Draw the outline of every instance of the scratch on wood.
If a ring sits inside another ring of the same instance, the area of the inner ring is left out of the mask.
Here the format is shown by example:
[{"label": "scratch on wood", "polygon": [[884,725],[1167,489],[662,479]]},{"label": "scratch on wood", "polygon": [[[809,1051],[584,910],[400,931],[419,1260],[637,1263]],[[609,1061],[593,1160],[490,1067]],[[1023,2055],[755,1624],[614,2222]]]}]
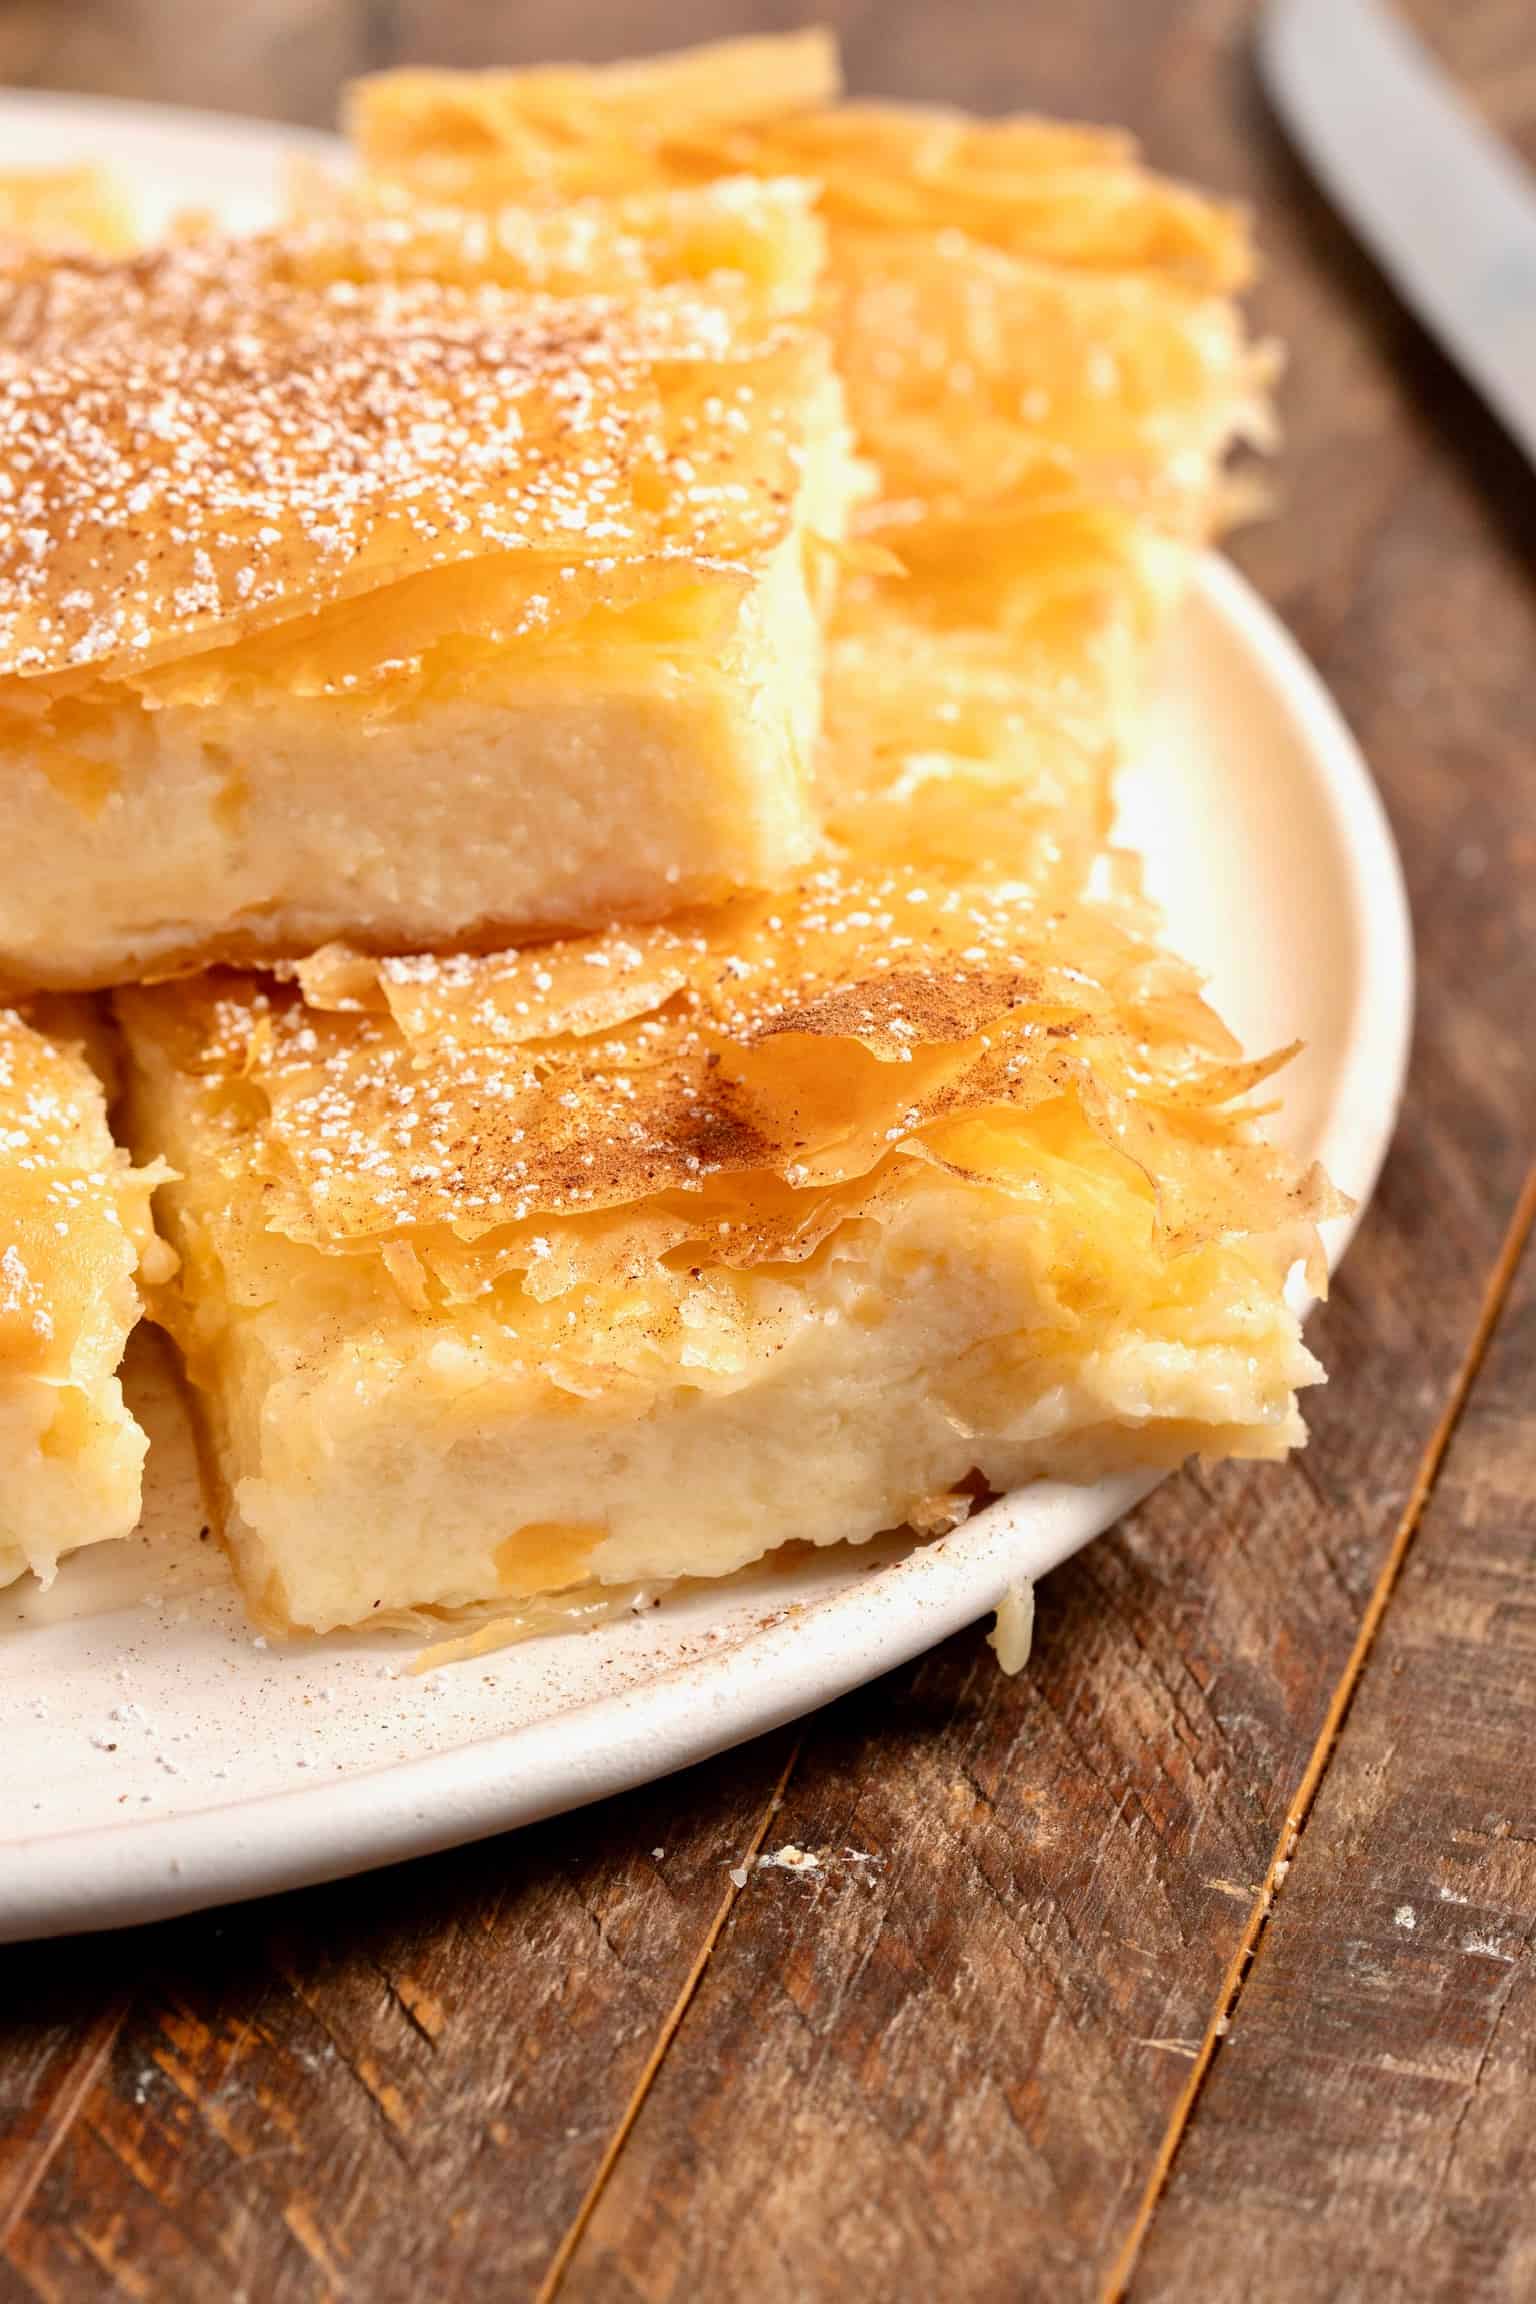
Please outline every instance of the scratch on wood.
[{"label": "scratch on wood", "polygon": [[386,1978],[393,1994],[415,2027],[429,2044],[435,2046],[445,2026],[446,2013],[440,2000],[413,1977],[402,1972],[398,1977]]},{"label": "scratch on wood", "polygon": [[750,1875],[783,1798],[801,1750],[802,1738],[795,1739],[746,1848],[735,1869],[675,2001],[663,2023],[587,2191],[554,2254],[532,2304],[552,2304],[563,2283],[578,2246],[700,1983],[726,1924]]},{"label": "scratch on wood", "polygon": [[326,2037],[336,2068],[359,2087],[384,2120],[384,2134],[398,2152],[400,2138],[408,2131],[409,2123],[402,2100],[391,2085],[383,2081],[376,2064],[366,2057],[355,2058],[336,2033],[316,1995],[297,1974],[286,1973],[284,1981],[299,2003],[307,2010]]},{"label": "scratch on wood", "polygon": [[1536,1165],[1529,1171],[1487,1283],[1472,1334],[1423,1457],[1296,1795],[1291,1803],[1267,1873],[1229,1966],[1186,2086],[1175,2109],[1129,2234],[1104,2286],[1103,2304],[1117,2304],[1123,2299],[1215,2055],[1228,2029],[1279,1888],[1285,1877],[1339,1739],[1373,1645],[1507,1299],[1536,1215]]},{"label": "scratch on wood", "polygon": [[0,2200],[0,2248],[6,2248],[14,2235],[107,2060],[129,2011],[129,1999],[124,1995],[107,2004],[87,2032],[55,2095],[52,2113],[17,2166],[8,2197]]},{"label": "scratch on wood", "polygon": [[124,2131],[125,2123],[115,2122],[106,2133],[98,2121],[90,2123],[102,2145],[126,2172],[144,2196],[166,2209],[169,2204],[155,2170],[140,2152],[134,2139]]},{"label": "scratch on wood", "polygon": [[391,2127],[401,2136],[409,2133],[411,2122],[406,2103],[399,2090],[383,2076],[373,2057],[359,2053],[352,2066],[358,2079]]},{"label": "scratch on wood", "polygon": [[342,2272],[331,2252],[310,2209],[302,2199],[288,2201],[282,2211],[282,2220],[302,2248],[321,2272],[333,2290],[341,2290]]},{"label": "scratch on wood", "polygon": [[80,2245],[115,2286],[134,2299],[150,2299],[152,2291],[147,2278],[119,2253],[115,2236],[123,2221],[122,2217],[114,2217],[105,2234],[96,2237],[78,2223],[74,2228],[74,2235]]},{"label": "scratch on wood", "polygon": [[186,2066],[170,2048],[158,2044],[150,2051],[153,2063],[220,2141],[236,2158],[243,2158],[244,2154],[238,2126],[220,2092],[205,2089],[195,2071]]},{"label": "scratch on wood", "polygon": [[390,2002],[399,2009],[409,2025],[429,2047],[435,2047],[445,2020],[442,2004],[424,1987],[404,1973],[398,1979],[381,1960],[368,1953],[366,1958],[383,1985]]},{"label": "scratch on wood", "polygon": [[224,2097],[238,2092],[234,2074],[248,2044],[257,2035],[254,2018],[242,2018],[235,2028],[222,2064],[216,2093]]}]

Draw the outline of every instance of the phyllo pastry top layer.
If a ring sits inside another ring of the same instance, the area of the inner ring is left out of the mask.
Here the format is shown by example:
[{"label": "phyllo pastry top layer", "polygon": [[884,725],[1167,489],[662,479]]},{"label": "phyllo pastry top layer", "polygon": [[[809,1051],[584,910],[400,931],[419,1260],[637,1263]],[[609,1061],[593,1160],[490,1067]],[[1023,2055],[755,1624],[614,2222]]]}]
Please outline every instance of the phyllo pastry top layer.
[{"label": "phyllo pastry top layer", "polygon": [[834,39],[810,29],[778,38],[730,42],[609,66],[473,72],[405,68],[361,80],[349,92],[345,121],[365,168],[443,197],[492,201],[533,193],[552,197],[689,181],[743,171],[815,179],[834,218],[898,229],[951,228],[1001,250],[1089,268],[1156,270],[1199,289],[1225,293],[1244,285],[1252,272],[1248,233],[1242,211],[1148,171],[1125,132],[1022,115],[983,121],[947,107],[839,101],[843,81]]},{"label": "phyllo pastry top layer", "polygon": [[1315,1250],[1310,1224],[1332,1205],[1321,1177],[1301,1174],[1255,1127],[1251,1096],[1284,1057],[1245,1061],[1201,998],[1192,971],[1143,938],[1133,905],[1083,904],[1064,917],[992,888],[930,885],[913,869],[871,877],[825,872],[775,897],[753,898],[656,926],[479,957],[376,960],[333,948],[298,966],[288,983],[225,973],[118,999],[132,1038],[159,1043],[177,1073],[202,1081],[226,1127],[232,1170],[260,1193],[263,1228],[332,1256],[380,1258],[417,1304],[472,1300],[513,1273],[531,1298],[547,1299],[585,1282],[610,1285],[668,1260],[732,1267],[804,1259],[840,1226],[872,1214],[919,1162],[1049,1205],[1058,1187],[1076,1201],[1097,1169],[1118,1178],[1118,1193],[1096,1196],[1106,1221],[1128,1224],[1157,1262],[1243,1234],[1284,1235],[1288,1258]]},{"label": "phyllo pastry top layer", "polygon": [[1205,535],[1226,515],[1222,460],[1234,442],[1266,440],[1272,356],[1251,344],[1233,296],[1253,270],[1247,223],[1239,210],[1149,172],[1123,134],[1027,118],[984,121],[940,109],[839,103],[836,49],[813,32],[610,67],[502,73],[396,72],[357,85],[348,114],[365,179],[428,202],[456,202],[491,219],[503,204],[757,175],[812,182],[829,245],[820,312],[834,342],[859,443],[881,475],[867,523],[907,520],[959,501],[992,501],[1048,466],[1185,534]]},{"label": "phyllo pastry top layer", "polygon": [[[503,242],[493,262],[472,219],[427,227],[431,250],[399,219],[238,241],[202,240],[111,263],[74,257],[0,274],[0,463],[6,494],[0,538],[0,674],[123,673],[241,638],[297,615],[398,584],[453,562],[512,559],[543,598],[565,568],[664,586],[701,569],[754,567],[791,532],[806,438],[824,429],[830,383],[826,346],[813,330],[768,317],[762,287],[669,281],[638,295],[557,296],[520,286]],[[793,197],[773,192],[769,207],[792,221]],[[799,241],[785,256],[789,274],[806,271]]]}]

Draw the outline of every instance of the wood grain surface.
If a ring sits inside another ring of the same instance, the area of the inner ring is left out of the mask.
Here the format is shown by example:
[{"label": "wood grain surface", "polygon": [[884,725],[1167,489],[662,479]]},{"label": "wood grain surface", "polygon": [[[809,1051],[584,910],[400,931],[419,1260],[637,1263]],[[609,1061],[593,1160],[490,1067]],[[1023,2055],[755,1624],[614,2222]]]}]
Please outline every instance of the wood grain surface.
[{"label": "wood grain surface", "polygon": [[[1316,1332],[1335,1379],[1311,1407],[1312,1445],[1283,1470],[1187,1472],[1040,1590],[1036,1655],[1020,1680],[1004,1681],[977,1632],[748,1751],[554,1825],[376,1878],[119,1937],[9,1952],[0,1999],[0,2298],[751,2298],[1477,2299],[1536,2295],[1536,1252],[1530,1246],[1536,1137],[1536,484],[1487,416],[1378,280],[1292,162],[1253,85],[1246,0],[846,0],[841,28],[857,88],[1126,120],[1160,164],[1255,201],[1267,260],[1259,316],[1292,347],[1277,517],[1238,540],[1236,556],[1312,653],[1368,748],[1404,852],[1419,939],[1420,1011],[1407,1110],[1379,1195]],[[460,63],[611,54],[798,18],[773,0],[264,3],[239,10],[15,0],[0,15],[0,78],[326,120],[339,76],[398,58]],[[1410,13],[1505,133],[1536,157],[1536,25],[1528,0],[1415,0]],[[751,1860],[788,1842],[823,1854],[810,1878]]]}]

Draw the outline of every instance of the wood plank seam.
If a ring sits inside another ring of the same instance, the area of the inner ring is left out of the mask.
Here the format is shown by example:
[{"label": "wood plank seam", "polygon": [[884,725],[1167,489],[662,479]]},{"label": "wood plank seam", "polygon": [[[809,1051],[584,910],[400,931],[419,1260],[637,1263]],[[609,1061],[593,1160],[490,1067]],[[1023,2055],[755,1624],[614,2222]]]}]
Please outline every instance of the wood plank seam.
[{"label": "wood plank seam", "polygon": [[1370,1653],[1507,1300],[1536,1216],[1536,1164],[1528,1173],[1485,1287],[1473,1332],[1425,1451],[1339,1680],[1223,1982],[1185,2088],[1176,2105],[1130,2231],[1104,2285],[1103,2304],[1121,2304],[1220,2044],[1230,2025],[1272,1911],[1342,1733]]},{"label": "wood plank seam", "polygon": [[86,2035],[55,2095],[51,2125],[41,2130],[32,2150],[23,2157],[8,2199],[0,2202],[0,2250],[9,2253],[10,2243],[109,2056],[130,2010],[130,1998],[125,1994],[108,2003]]},{"label": "wood plank seam", "polygon": [[[591,2182],[557,2248],[533,2299],[533,2304],[553,2304],[582,2239],[648,2095],[702,1980],[727,1922],[745,1888],[728,1878],[726,1890],[701,1942],[700,1948],[658,2033],[628,2101],[602,2155]],[[750,1874],[781,1804],[802,1749],[803,1737],[796,1737],[737,1867]]]}]

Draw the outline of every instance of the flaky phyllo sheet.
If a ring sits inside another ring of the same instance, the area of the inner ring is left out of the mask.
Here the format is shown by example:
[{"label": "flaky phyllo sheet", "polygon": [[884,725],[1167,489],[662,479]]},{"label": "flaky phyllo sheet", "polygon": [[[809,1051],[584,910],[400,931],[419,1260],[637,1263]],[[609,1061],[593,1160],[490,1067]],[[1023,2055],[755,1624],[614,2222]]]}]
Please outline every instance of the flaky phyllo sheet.
[{"label": "flaky phyllo sheet", "polygon": [[145,1438],[124,1404],[117,1371],[127,1337],[141,1314],[136,1273],[164,1279],[170,1260],[152,1233],[149,1198],[162,1170],[135,1170],[109,1134],[103,1083],[85,1050],[101,1054],[101,1027],[83,1005],[44,1003],[30,1018],[0,1007],[0,1505],[0,1586],[29,1569],[47,1577],[64,1551],[128,1533],[137,1520]]},{"label": "flaky phyllo sheet", "polygon": [[1144,1246],[1171,1257],[1250,1233],[1275,1234],[1320,1212],[1320,1190],[1249,1126],[1246,1102],[1290,1052],[1248,1061],[1201,997],[1195,973],[1144,937],[1130,898],[1051,913],[985,885],[933,885],[914,868],[863,878],[831,869],[794,888],[653,926],[486,956],[377,960],[331,948],[296,966],[297,991],[262,984],[225,1006],[218,976],[187,1000],[210,1025],[195,1062],[231,1066],[266,1105],[260,1158],[269,1227],[329,1252],[373,1252],[397,1234],[448,1260],[439,1276],[451,1301],[484,1280],[460,1260],[485,1255],[543,1300],[580,1281],[638,1278],[657,1257],[702,1246],[725,1266],[801,1258],[838,1223],[865,1211],[911,1158],[1001,1184],[1018,1173],[1010,1129],[1064,1105],[1145,1187]]},{"label": "flaky phyllo sheet", "polygon": [[0,273],[0,437],[13,490],[0,540],[0,676],[133,676],[451,566],[490,559],[508,580],[484,613],[496,636],[560,620],[590,602],[598,573],[622,591],[676,589],[690,568],[747,567],[790,533],[808,390],[828,374],[822,339],[790,324],[744,323],[737,300],[667,285],[640,297],[530,293],[470,263],[420,271],[391,254],[395,237],[304,236],[196,242],[113,263],[60,259]]},{"label": "flaky phyllo sheet", "polygon": [[828,644],[818,803],[827,844],[844,863],[916,863],[933,872],[1002,881],[1043,901],[1073,902],[1081,893],[1111,834],[1114,776],[1135,739],[1149,662],[1186,575],[1186,550],[1117,507],[1090,503],[1043,480],[1028,500],[904,528],[897,553],[881,545],[846,554]]},{"label": "flaky phyllo sheet", "polygon": [[578,196],[690,182],[740,171],[812,178],[824,184],[828,213],[882,226],[927,228],[935,217],[985,244],[1086,269],[1156,271],[1201,287],[1228,291],[1245,285],[1251,265],[1242,217],[1229,206],[1147,172],[1127,132],[1025,116],[987,121],[937,106],[844,102],[836,43],[815,28],[783,37],[736,41],[602,67],[555,66],[519,71],[396,70],[353,85],[346,125],[369,173],[451,200]]},{"label": "flaky phyllo sheet", "polygon": [[875,525],[960,498],[993,500],[1046,465],[1120,497],[1187,535],[1207,535],[1223,515],[1222,459],[1235,441],[1265,437],[1271,356],[1250,344],[1232,297],[1252,271],[1246,223],[1238,211],[1147,172],[1124,135],[1026,118],[984,122],[936,109],[839,103],[837,53],[825,35],[808,33],[606,68],[501,73],[395,72],[357,85],[349,125],[365,172],[381,189],[495,212],[503,204],[693,183],[747,172],[814,183],[830,249],[822,300],[861,443],[882,477],[866,518]]},{"label": "flaky phyllo sheet", "polygon": [[1130,900],[1053,912],[993,887],[931,881],[912,867],[859,876],[829,869],[791,889],[656,926],[478,958],[374,960],[332,949],[299,966],[296,983],[225,974],[118,998],[135,1065],[138,1141],[161,1147],[187,1174],[164,1198],[185,1271],[166,1308],[205,1396],[246,1591],[271,1620],[324,1628],[386,1607],[457,1606],[595,1581],[726,1572],[791,1537],[830,1542],[897,1524],[975,1471],[1001,1486],[1047,1471],[1078,1478],[1190,1452],[1277,1455],[1300,1436],[1293,1389],[1315,1375],[1282,1289],[1330,1195],[1261,1137],[1253,1112],[1275,1060],[1244,1061],[1182,967],[1148,940]]}]

